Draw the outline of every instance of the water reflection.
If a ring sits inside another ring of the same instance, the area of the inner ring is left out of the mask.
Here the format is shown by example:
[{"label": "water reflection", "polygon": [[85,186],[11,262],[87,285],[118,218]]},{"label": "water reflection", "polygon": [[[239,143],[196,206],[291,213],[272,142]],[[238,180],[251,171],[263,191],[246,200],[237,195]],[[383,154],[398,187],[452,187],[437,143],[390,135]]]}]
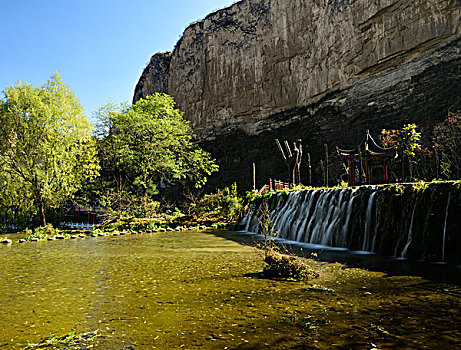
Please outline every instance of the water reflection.
[{"label": "water reflection", "polygon": [[[181,348],[196,349],[281,348],[329,348],[333,342],[349,348],[363,348],[375,344],[406,346],[416,341],[431,344],[430,339],[441,332],[446,335],[436,344],[459,345],[461,322],[459,297],[417,287],[426,281],[418,277],[387,277],[383,274],[316,262],[321,277],[310,284],[268,280],[252,277],[262,269],[262,258],[253,248],[239,244],[236,235],[195,232],[170,232],[144,235],[18,244],[0,248],[0,299],[0,348],[22,348],[29,342],[37,342],[52,333],[62,335],[74,330],[78,332],[100,329],[105,338],[95,347],[102,349],[162,349]],[[412,320],[400,330],[392,317],[403,323],[407,317]],[[431,307],[431,315],[424,314]],[[347,335],[338,339],[338,333]]]}]

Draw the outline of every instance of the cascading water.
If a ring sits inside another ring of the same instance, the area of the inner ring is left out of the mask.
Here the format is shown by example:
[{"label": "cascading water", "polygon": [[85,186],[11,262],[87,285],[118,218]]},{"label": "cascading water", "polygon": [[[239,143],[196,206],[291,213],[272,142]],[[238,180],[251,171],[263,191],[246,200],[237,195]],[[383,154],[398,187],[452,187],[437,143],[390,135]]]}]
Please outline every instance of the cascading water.
[{"label": "cascading water", "polygon": [[365,220],[365,227],[364,231],[365,237],[364,235],[362,250],[364,251],[368,251],[371,249],[370,244],[370,240],[372,221],[372,209],[374,204],[374,200],[378,192],[373,192],[370,196],[368,202],[368,203]]},{"label": "cascading water", "polygon": [[442,261],[446,260],[445,259],[445,253],[446,239],[447,223],[448,215],[448,211],[450,204],[452,194],[451,191],[448,195],[447,204],[445,212],[444,226],[443,231],[442,251]]},{"label": "cascading water", "polygon": [[[421,259],[452,262],[461,265],[461,236],[454,232],[461,232],[461,219],[455,215],[448,215],[452,211],[461,212],[461,190],[454,183],[428,185],[422,189],[415,189],[411,186],[391,186],[387,188],[362,187],[353,189],[335,189],[298,191],[285,194],[272,195],[266,207],[267,214],[272,235],[288,240],[326,246],[346,248],[352,250],[373,252],[378,254],[413,259]],[[253,204],[240,224],[246,231],[259,232],[263,209],[261,204]]]},{"label": "cascading water", "polygon": [[402,252],[401,256],[405,258],[407,257],[407,252],[410,245],[412,241],[413,235],[413,229],[415,212],[417,205],[416,201],[412,212],[409,228],[409,230],[407,236],[407,242]]}]

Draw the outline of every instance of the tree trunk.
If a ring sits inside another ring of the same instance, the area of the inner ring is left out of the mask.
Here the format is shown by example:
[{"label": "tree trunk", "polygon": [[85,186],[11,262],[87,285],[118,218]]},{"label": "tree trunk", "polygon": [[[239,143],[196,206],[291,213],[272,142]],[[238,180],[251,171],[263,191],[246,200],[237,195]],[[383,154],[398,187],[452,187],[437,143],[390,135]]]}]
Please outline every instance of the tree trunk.
[{"label": "tree trunk", "polygon": [[329,161],[328,152],[328,148],[327,144],[324,144],[325,156],[325,187],[328,187],[328,178],[329,176],[328,171]]},{"label": "tree trunk", "polygon": [[40,202],[39,205],[39,216],[41,224],[41,226],[46,226],[45,206],[43,202]]},{"label": "tree trunk", "polygon": [[286,155],[278,139],[274,139],[281,153],[288,170],[289,182],[291,185],[293,182],[293,174],[291,161],[293,156],[291,152],[291,150],[287,141],[285,141],[285,146],[287,150],[287,154]]},{"label": "tree trunk", "polygon": [[256,190],[256,167],[254,162],[253,165],[253,190]]},{"label": "tree trunk", "polygon": [[301,164],[303,152],[302,148],[302,141],[303,140],[299,139],[295,142],[294,141],[294,146],[296,154],[295,167],[295,178],[296,184],[301,185]]},{"label": "tree trunk", "polygon": [[320,164],[323,180],[323,186],[326,187],[325,172],[325,168],[323,160],[320,160]]}]

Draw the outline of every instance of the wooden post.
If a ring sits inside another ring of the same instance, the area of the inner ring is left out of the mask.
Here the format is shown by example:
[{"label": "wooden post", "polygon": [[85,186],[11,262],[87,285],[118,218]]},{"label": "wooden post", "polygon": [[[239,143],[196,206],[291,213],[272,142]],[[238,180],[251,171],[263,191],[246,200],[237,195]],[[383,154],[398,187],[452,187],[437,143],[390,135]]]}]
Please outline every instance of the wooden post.
[{"label": "wooden post", "polygon": [[360,146],[358,146],[358,150],[360,165],[359,182],[359,184],[362,184],[363,165],[362,161],[361,150]]},{"label": "wooden post", "polygon": [[323,179],[323,184],[325,187],[325,168],[323,160],[320,160],[320,165],[322,173]]},{"label": "wooden post", "polygon": [[328,148],[327,144],[324,144],[325,154],[325,186],[328,187]]},{"label": "wooden post", "polygon": [[439,158],[438,151],[436,147],[434,147],[434,157],[436,173],[436,178],[439,178]]},{"label": "wooden post", "polygon": [[354,186],[355,184],[355,169],[354,162],[353,160],[349,160],[349,184],[350,186]]},{"label": "wooden post", "polygon": [[278,139],[275,139],[275,141],[279,149],[282,154],[282,157],[288,169],[288,170],[290,181],[292,181],[292,173],[290,165],[288,158],[291,157],[291,151],[290,149],[287,141],[285,141],[285,147],[286,145],[288,155],[286,155]]},{"label": "wooden post", "polygon": [[294,147],[296,154],[296,156],[294,168],[294,180],[296,184],[300,185],[301,183],[301,164],[303,152],[302,148],[302,141],[303,140],[299,139],[294,143]]},{"label": "wooden post", "polygon": [[283,159],[287,167],[289,174],[289,180],[290,184],[300,184],[300,169],[302,157],[302,140],[298,139],[295,143],[293,141],[294,153],[292,152],[288,141],[286,139],[284,142],[285,148],[285,152],[282,146],[278,139],[274,139],[279,149],[282,154]]},{"label": "wooden post", "polygon": [[368,164],[369,170],[369,184],[373,184],[373,168],[371,163]]},{"label": "wooden post", "polygon": [[367,160],[365,160],[365,184],[369,184],[370,177],[369,174],[369,165]]},{"label": "wooden post", "polygon": [[256,170],[255,163],[253,163],[253,190],[256,190]]},{"label": "wooden post", "polygon": [[385,159],[383,162],[384,181],[386,184],[389,183],[388,174],[388,169],[387,162]]}]

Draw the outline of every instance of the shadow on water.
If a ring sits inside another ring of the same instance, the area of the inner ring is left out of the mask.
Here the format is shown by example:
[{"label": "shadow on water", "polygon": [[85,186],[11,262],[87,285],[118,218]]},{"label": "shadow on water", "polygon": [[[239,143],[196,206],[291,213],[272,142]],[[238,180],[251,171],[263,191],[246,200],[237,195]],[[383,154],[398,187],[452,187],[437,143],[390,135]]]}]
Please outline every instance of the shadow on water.
[{"label": "shadow on water", "polygon": [[[351,267],[356,267],[374,271],[384,272],[390,276],[419,276],[431,281],[438,283],[450,283],[461,287],[461,266],[442,263],[436,263],[420,261],[415,261],[399,258],[381,256],[373,253],[361,251],[353,251],[343,248],[337,248],[277,239],[276,243],[281,246],[283,245],[288,251],[296,255],[309,258],[313,254],[317,254],[316,259],[325,262],[335,262],[345,264]],[[215,235],[247,245],[253,245],[264,240],[264,236],[242,231],[209,231]],[[455,293],[461,297],[461,289]]]},{"label": "shadow on water", "polygon": [[[320,274],[317,279],[302,282],[259,278],[263,267],[262,254],[248,247],[259,237],[238,232],[208,230],[203,231],[173,232],[61,241],[12,244],[0,249],[0,296],[0,349],[23,349],[30,342],[37,343],[53,333],[63,337],[73,331],[78,334],[98,330],[102,336],[94,346],[100,349],[267,349],[372,349],[459,349],[461,345],[461,300],[456,294],[457,287],[438,284],[411,275],[393,276],[343,265],[310,260],[309,264]],[[290,245],[289,249],[298,249],[305,257],[310,254],[305,248]],[[321,248],[318,253],[323,260]]]}]

